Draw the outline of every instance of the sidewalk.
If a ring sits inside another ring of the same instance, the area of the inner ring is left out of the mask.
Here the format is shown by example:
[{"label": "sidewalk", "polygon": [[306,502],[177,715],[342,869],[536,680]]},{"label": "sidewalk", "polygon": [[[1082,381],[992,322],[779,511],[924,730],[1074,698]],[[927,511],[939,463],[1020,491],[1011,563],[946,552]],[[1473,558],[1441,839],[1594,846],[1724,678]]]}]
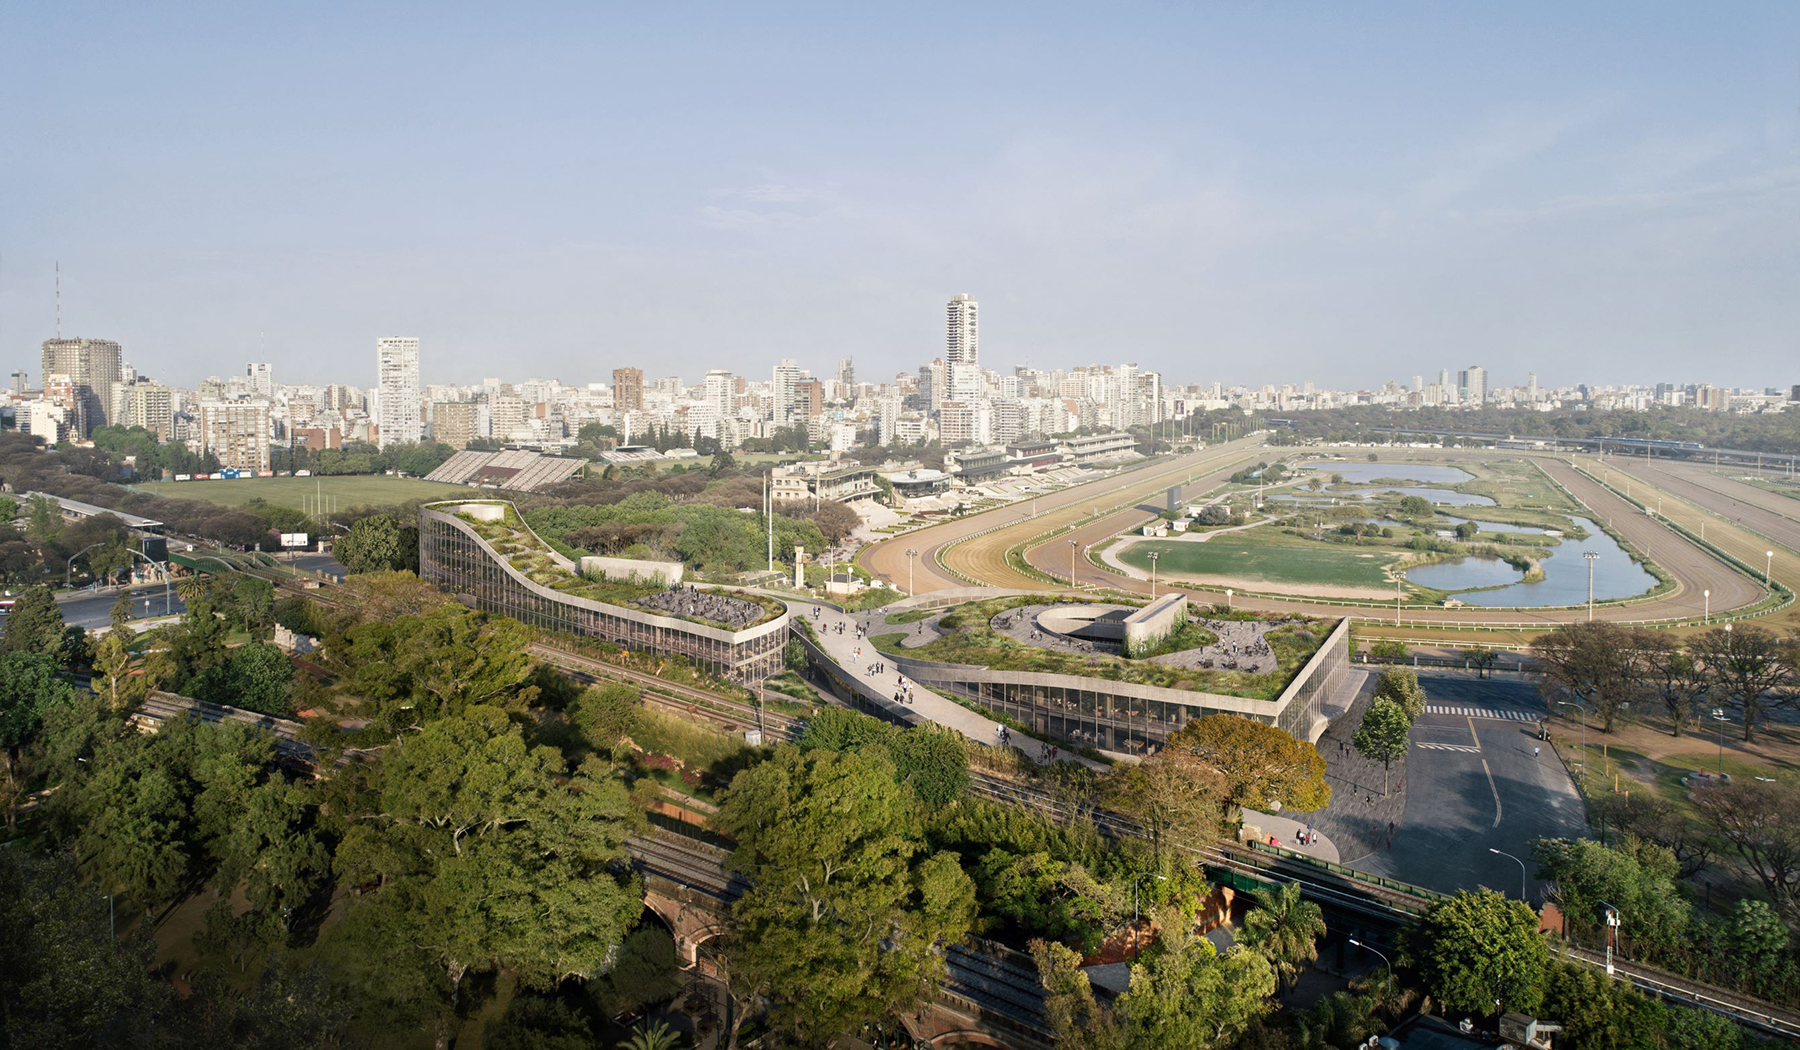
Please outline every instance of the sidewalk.
[{"label": "sidewalk", "polygon": [[[899,691],[899,676],[890,659],[877,651],[867,638],[856,638],[855,627],[872,625],[872,633],[891,633],[881,622],[886,614],[882,610],[847,615],[821,604],[819,618],[812,618],[813,605],[801,599],[789,599],[796,613],[812,623],[821,648],[844,670],[885,697],[891,698]],[[907,706],[921,718],[955,729],[969,739],[985,745],[998,746],[1000,724],[914,682],[911,703]],[[1043,742],[1013,730],[1009,742],[1030,760],[1036,760]],[[1079,762],[1094,768],[1101,764],[1066,750],[1058,760]],[[870,664],[885,661],[890,665],[880,673],[873,675],[866,673]],[[863,651],[860,660],[853,655],[858,646]],[[839,622],[845,625],[841,635],[835,631]]]},{"label": "sidewalk", "polygon": [[[1335,843],[1320,830],[1310,818],[1299,819],[1244,809],[1242,813],[1243,825],[1261,830],[1260,840],[1266,844],[1271,834],[1277,838],[1282,849],[1335,863],[1340,861],[1339,849]],[[1317,837],[1308,844],[1301,845],[1299,832],[1312,826]]]}]

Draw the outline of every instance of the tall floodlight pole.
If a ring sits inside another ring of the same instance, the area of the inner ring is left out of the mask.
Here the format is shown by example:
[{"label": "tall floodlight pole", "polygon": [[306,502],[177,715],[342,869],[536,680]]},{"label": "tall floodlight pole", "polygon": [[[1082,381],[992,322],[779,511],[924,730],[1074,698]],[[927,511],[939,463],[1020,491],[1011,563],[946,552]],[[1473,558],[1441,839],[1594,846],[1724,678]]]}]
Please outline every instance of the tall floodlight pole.
[{"label": "tall floodlight pole", "polygon": [[1588,613],[1587,618],[1590,623],[1593,618],[1594,594],[1594,565],[1599,556],[1598,552],[1588,551],[1583,554],[1588,564]]},{"label": "tall floodlight pole", "polygon": [[1765,552],[1765,588],[1771,587],[1772,557],[1773,553],[1772,549]]},{"label": "tall floodlight pole", "polygon": [[1078,544],[1076,540],[1072,539],[1068,541],[1071,551],[1071,562],[1070,581],[1072,589],[1077,586],[1075,573],[1076,559]]},{"label": "tall floodlight pole", "polygon": [[1156,596],[1156,569],[1159,556],[1159,552],[1151,551],[1148,555],[1151,565],[1151,597],[1154,602]]},{"label": "tall floodlight pole", "polygon": [[904,553],[908,560],[909,570],[909,581],[908,592],[909,596],[916,595],[914,572],[915,560],[918,552],[913,548],[907,548]]},{"label": "tall floodlight pole", "polygon": [[1395,623],[1397,627],[1401,624],[1402,583],[1405,578],[1404,572],[1398,572],[1395,577],[1396,587],[1396,616]]},{"label": "tall floodlight pole", "polygon": [[1710,588],[1703,590],[1703,625],[1709,623],[1710,613]]}]

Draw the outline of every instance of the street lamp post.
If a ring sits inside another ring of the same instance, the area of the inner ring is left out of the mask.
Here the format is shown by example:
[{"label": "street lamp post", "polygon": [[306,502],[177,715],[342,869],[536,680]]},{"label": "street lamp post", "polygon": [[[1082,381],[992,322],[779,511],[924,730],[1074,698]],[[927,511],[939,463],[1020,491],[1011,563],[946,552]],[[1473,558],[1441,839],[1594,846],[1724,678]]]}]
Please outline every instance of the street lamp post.
[{"label": "street lamp post", "polygon": [[1405,572],[1397,572],[1395,577],[1396,587],[1396,616],[1395,623],[1397,627],[1401,624],[1402,583],[1405,578]]},{"label": "street lamp post", "polygon": [[1592,550],[1583,553],[1588,565],[1588,602],[1587,618],[1590,623],[1593,618],[1594,592],[1594,569],[1595,563],[1599,556],[1598,552]]},{"label": "street lamp post", "polygon": [[1722,763],[1724,726],[1729,720],[1725,715],[1723,708],[1713,708],[1711,714],[1712,719],[1718,724],[1717,734],[1718,738],[1718,772],[1722,780],[1723,772]]},{"label": "street lamp post", "polygon": [[[1134,911],[1133,918],[1133,936],[1134,960],[1138,955],[1141,937],[1138,928],[1139,915],[1138,904],[1138,891],[1141,878],[1146,874],[1153,874],[1141,872],[1134,875],[1133,882]],[[1162,881],[1167,881],[1167,877],[1160,874],[1154,874],[1155,879]]]},{"label": "street lamp post", "polygon": [[1076,576],[1076,558],[1078,542],[1071,538],[1068,542],[1071,552],[1071,559],[1070,580],[1071,588],[1077,587]]},{"label": "street lamp post", "polygon": [[1582,754],[1581,771],[1585,776],[1585,769],[1587,753],[1586,748],[1586,723],[1587,709],[1584,703],[1572,701],[1558,701],[1558,705],[1576,707],[1581,713],[1582,741]]},{"label": "street lamp post", "polygon": [[1148,555],[1151,565],[1151,597],[1154,602],[1156,596],[1156,569],[1159,556],[1159,552],[1151,551]]},{"label": "street lamp post", "polygon": [[1771,586],[1771,576],[1773,551],[1770,549],[1765,552],[1765,588]]},{"label": "street lamp post", "polygon": [[910,597],[916,595],[914,572],[915,560],[918,552],[914,548],[910,548],[905,549],[904,554],[908,560],[909,572],[909,580],[908,593]]},{"label": "street lamp post", "polygon": [[65,589],[72,589],[72,562],[89,551],[106,544],[103,542],[91,544],[67,558],[65,573]]},{"label": "street lamp post", "polygon": [[1521,869],[1521,900],[1527,900],[1527,877],[1525,865],[1521,859],[1511,853],[1490,847],[1488,852],[1508,857],[1518,863]]},{"label": "street lamp post", "polygon": [[1356,938],[1348,938],[1348,943],[1354,946],[1368,950],[1378,955],[1382,959],[1391,977],[1392,971],[1391,962],[1384,953],[1370,945]]},{"label": "street lamp post", "polygon": [[1228,612],[1231,610],[1233,591],[1230,587],[1225,590],[1225,595],[1227,600],[1226,603]]},{"label": "street lamp post", "polygon": [[1710,613],[1710,589],[1703,589],[1703,625],[1709,623]]}]

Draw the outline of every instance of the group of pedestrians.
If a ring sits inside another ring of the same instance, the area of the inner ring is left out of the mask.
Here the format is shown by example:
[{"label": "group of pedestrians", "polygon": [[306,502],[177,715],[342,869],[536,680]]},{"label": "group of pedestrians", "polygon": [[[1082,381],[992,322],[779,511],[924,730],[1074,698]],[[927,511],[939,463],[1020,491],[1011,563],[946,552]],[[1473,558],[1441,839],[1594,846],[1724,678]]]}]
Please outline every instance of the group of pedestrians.
[{"label": "group of pedestrians", "polygon": [[896,703],[909,705],[913,703],[913,684],[900,674],[894,697]]}]

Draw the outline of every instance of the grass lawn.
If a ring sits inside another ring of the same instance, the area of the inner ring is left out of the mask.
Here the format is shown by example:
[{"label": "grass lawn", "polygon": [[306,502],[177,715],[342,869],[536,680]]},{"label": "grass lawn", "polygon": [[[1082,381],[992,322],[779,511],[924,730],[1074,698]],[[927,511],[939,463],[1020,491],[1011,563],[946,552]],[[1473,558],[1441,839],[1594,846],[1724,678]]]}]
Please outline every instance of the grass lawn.
[{"label": "grass lawn", "polygon": [[336,499],[338,510],[345,511],[357,506],[389,506],[417,499],[447,499],[464,493],[476,499],[487,493],[465,487],[383,475],[345,475],[325,477],[288,477],[178,482],[156,482],[132,486],[133,490],[166,497],[201,500],[229,507],[239,507],[258,497],[271,504],[305,510],[309,498],[318,495]]},{"label": "grass lawn", "polygon": [[1147,555],[1153,551],[1160,555],[1156,567],[1159,575],[1215,576],[1289,584],[1320,584],[1339,587],[1388,588],[1393,583],[1385,570],[1403,557],[1398,551],[1350,545],[1325,545],[1283,536],[1270,529],[1219,535],[1203,543],[1190,541],[1150,541],[1133,544],[1119,555],[1121,561],[1147,572],[1152,568]]}]

